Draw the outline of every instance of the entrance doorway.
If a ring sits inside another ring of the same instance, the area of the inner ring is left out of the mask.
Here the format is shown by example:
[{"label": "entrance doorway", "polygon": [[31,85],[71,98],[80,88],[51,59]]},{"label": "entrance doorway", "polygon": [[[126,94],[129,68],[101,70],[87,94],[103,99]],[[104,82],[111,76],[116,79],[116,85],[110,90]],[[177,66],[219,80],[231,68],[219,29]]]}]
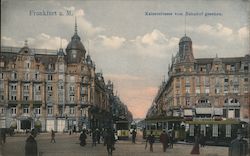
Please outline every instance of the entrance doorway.
[{"label": "entrance doorway", "polygon": [[27,129],[31,129],[31,121],[29,120],[21,120],[21,129],[26,130]]}]

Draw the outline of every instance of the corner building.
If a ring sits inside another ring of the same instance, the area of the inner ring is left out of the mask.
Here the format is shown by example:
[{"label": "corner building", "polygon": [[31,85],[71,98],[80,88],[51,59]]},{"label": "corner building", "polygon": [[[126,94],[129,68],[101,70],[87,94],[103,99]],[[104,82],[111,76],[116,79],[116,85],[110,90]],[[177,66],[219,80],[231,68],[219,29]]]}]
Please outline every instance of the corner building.
[{"label": "corner building", "polygon": [[107,86],[101,73],[96,73],[94,63],[89,55],[86,56],[86,51],[77,32],[77,25],[75,25],[75,32],[67,46],[65,55],[63,48],[56,50],[34,49],[30,48],[26,42],[24,47],[20,48],[10,47],[1,47],[0,64],[0,127],[5,128],[11,127],[19,131],[25,131],[26,129],[37,128],[43,131],[49,131],[52,129],[59,132],[66,131],[70,129],[80,130],[83,128],[91,128],[108,127],[112,118],[112,114],[110,114],[109,92],[107,92]]},{"label": "corner building", "polygon": [[[242,57],[220,58],[217,55],[213,58],[194,58],[191,38],[186,35],[179,40],[179,50],[176,55],[172,57],[171,63],[168,68],[168,78],[166,82],[164,81],[160,87],[152,105],[147,114],[147,119],[153,118],[176,117],[182,118],[187,121],[198,121],[193,123],[205,124],[207,126],[205,121],[211,123],[215,120],[245,121],[249,122],[250,93],[249,88],[250,90],[250,56],[249,54]],[[218,128],[215,124],[213,131],[214,136],[218,136]],[[226,132],[231,135],[229,127]],[[204,124],[200,127],[203,128]],[[186,127],[187,130],[190,127]]]}]

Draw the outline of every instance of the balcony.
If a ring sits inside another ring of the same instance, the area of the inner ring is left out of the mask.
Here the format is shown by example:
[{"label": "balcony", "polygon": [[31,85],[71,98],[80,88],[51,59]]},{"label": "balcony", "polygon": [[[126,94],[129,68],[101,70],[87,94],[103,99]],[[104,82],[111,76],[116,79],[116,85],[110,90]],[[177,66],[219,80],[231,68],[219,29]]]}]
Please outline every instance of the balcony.
[{"label": "balcony", "polygon": [[37,101],[33,101],[33,105],[42,105],[42,101],[40,100],[35,100]]}]

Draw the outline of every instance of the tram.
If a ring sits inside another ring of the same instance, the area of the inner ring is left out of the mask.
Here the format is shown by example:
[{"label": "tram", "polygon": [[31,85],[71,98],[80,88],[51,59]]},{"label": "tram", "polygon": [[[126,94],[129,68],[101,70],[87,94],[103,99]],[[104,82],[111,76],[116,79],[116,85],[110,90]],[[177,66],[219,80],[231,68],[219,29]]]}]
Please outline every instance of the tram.
[{"label": "tram", "polygon": [[185,138],[185,129],[183,121],[183,118],[179,117],[163,117],[165,118],[153,119],[145,119],[145,126],[143,132],[143,137],[145,140],[147,136],[152,132],[156,139],[159,139],[160,135],[162,132],[164,130],[172,135],[174,139],[174,141],[184,140]]},{"label": "tram", "polygon": [[187,121],[185,122],[186,140],[188,142],[192,142],[194,141],[194,137],[195,135],[199,135],[203,132],[204,135],[206,139],[206,144],[215,145],[228,146],[232,140],[236,138],[237,136],[237,131],[242,128],[242,124],[243,123],[238,120],[234,119],[220,120],[219,121],[211,119],[212,120],[207,119],[205,120],[199,120]]},{"label": "tram", "polygon": [[116,126],[115,125],[116,129],[115,127],[117,134],[118,140],[127,140],[129,137],[129,122],[125,120],[121,120],[123,121],[117,121],[115,122]]},{"label": "tram", "polygon": [[144,140],[151,132],[152,131],[156,138],[158,140],[160,135],[163,130],[164,130],[168,132],[169,133],[171,132],[174,139],[174,141],[179,141],[194,142],[194,139],[195,135],[199,135],[203,132],[204,135],[206,139],[206,144],[209,145],[213,145],[228,146],[232,140],[236,138],[237,136],[237,132],[240,128],[241,129],[243,133],[243,137],[249,137],[249,134],[247,132],[248,124],[236,119],[217,120],[213,119],[201,119],[185,120],[184,118],[178,117],[172,118],[174,117],[170,118],[147,119],[145,119],[145,125],[143,133]]}]

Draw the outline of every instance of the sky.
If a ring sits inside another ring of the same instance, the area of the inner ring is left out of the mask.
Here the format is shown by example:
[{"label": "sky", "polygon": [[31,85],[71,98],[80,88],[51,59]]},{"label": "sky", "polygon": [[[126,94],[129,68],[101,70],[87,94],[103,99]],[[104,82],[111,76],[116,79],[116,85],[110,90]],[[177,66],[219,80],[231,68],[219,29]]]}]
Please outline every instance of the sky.
[{"label": "sky", "polygon": [[[47,0],[1,0],[1,46],[9,46],[20,47],[24,46],[24,41],[28,39],[28,44],[30,48],[59,49],[62,40],[62,48],[66,48],[67,45],[74,33],[75,17],[77,18],[78,32],[85,47],[92,58],[96,65],[96,72],[102,72],[104,77],[105,81],[111,80],[114,84],[114,88],[120,98],[128,107],[135,118],[144,118],[153,100],[159,87],[164,79],[167,80],[168,64],[170,64],[172,55],[176,55],[180,38],[185,34],[191,38],[193,43],[194,58],[212,58],[218,55],[218,57],[242,57],[249,53],[249,19],[250,9],[248,0],[241,0],[237,1],[231,0],[151,0],[138,0],[134,1],[130,0],[99,0],[87,1],[71,0],[72,1],[58,0],[49,1]],[[39,15],[39,12],[50,12],[50,15]]]}]

